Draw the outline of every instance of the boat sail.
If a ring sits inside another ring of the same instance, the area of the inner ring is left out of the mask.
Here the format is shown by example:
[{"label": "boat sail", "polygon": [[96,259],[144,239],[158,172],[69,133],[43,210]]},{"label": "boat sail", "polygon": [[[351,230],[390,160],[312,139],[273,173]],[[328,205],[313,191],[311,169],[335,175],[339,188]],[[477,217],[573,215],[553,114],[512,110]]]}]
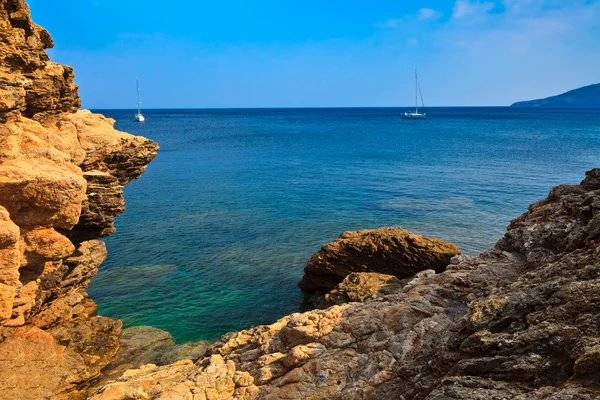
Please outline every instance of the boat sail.
[{"label": "boat sail", "polygon": [[[415,70],[415,112],[405,112],[400,116],[404,119],[426,119],[426,113],[420,86],[419,84],[417,70]],[[423,111],[423,112],[419,114],[418,103],[418,99],[420,95]]]},{"label": "boat sail", "polygon": [[142,122],[146,121],[144,116],[141,112],[141,104],[139,96],[139,86],[138,77],[136,77],[137,98],[137,112],[134,116],[134,121],[138,122]]}]

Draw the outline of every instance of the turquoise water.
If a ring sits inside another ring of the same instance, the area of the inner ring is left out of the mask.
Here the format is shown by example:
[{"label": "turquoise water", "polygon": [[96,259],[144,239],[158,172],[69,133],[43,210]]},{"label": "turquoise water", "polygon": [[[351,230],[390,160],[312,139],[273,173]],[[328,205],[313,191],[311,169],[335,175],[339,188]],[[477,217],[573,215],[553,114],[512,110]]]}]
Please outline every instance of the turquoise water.
[{"label": "turquoise water", "polygon": [[487,249],[499,239],[509,221],[526,210],[527,205],[546,196],[550,187],[563,183],[579,183],[588,169],[600,166],[600,110],[532,110],[504,108],[429,108],[427,121],[408,121],[399,119],[400,109],[365,109],[163,110],[146,110],[146,124],[132,122],[133,111],[103,110],[103,114],[116,119],[116,128],[153,139],[162,147],[159,155],[141,178],[125,187],[127,210],[117,221],[117,233],[105,239],[110,253],[88,290],[98,305],[100,314],[123,320],[126,326],[151,325],[170,331],[178,342],[213,339],[227,332],[273,321],[286,314],[300,310],[303,297],[297,286],[305,261],[326,242],[332,241],[343,231],[384,226],[401,226],[413,231],[450,240],[471,254]]}]

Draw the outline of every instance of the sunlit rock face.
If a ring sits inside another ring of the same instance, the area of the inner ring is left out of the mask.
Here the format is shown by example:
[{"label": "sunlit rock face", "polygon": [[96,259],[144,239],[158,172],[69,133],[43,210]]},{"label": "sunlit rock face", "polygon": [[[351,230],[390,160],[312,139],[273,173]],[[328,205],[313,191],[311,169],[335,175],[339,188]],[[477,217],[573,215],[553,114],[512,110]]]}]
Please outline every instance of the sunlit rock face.
[{"label": "sunlit rock face", "polygon": [[44,50],[54,45],[47,31],[32,22],[27,4],[21,0],[0,1],[0,398],[35,399],[66,396],[81,384],[97,375],[119,347],[120,322],[95,316],[95,304],[86,296],[87,285],[106,256],[104,244],[95,239],[114,232],[113,220],[125,209],[121,187],[142,174],[146,166],[157,154],[158,146],[152,141],[115,130],[113,120],[82,110],[72,68],[51,62]]},{"label": "sunlit rock face", "polygon": [[[383,275],[352,275],[369,271],[353,270],[329,284],[331,307],[286,316],[275,323],[229,334],[207,347],[191,349],[195,359],[159,366],[147,364],[124,371],[120,377],[93,387],[94,380],[119,350],[120,322],[95,315],[95,304],[87,297],[86,286],[107,254],[103,243],[94,239],[112,233],[114,217],[123,211],[122,186],[140,175],[159,150],[154,142],[113,130],[113,120],[81,110],[72,69],[50,62],[43,49],[53,45],[49,33],[32,23],[24,1],[9,0],[0,4],[0,399],[82,398],[89,394],[93,399],[376,399],[595,399],[600,398],[600,170],[589,171],[581,184],[560,186],[510,224],[504,237],[492,248],[478,256],[448,256],[437,266],[420,268],[401,281]],[[357,254],[370,254],[372,240],[359,240],[355,246]],[[363,265],[350,254],[345,265]],[[380,260],[382,274],[391,266]],[[164,359],[152,353],[148,361]]]}]

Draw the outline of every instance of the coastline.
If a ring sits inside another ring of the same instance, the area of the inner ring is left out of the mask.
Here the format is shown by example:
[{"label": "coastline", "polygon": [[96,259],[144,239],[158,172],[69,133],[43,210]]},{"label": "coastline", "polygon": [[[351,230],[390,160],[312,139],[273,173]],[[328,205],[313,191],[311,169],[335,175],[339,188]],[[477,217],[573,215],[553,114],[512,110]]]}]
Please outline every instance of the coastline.
[{"label": "coastline", "polygon": [[0,281],[0,397],[30,399],[84,397],[76,391],[85,382],[97,376],[118,350],[121,322],[96,315],[96,306],[86,293],[87,286],[106,256],[105,244],[98,239],[114,232],[114,218],[124,211],[123,186],[143,173],[146,165],[157,155],[158,145],[152,141],[115,130],[113,120],[82,109],[72,68],[51,62],[45,50],[54,46],[50,34],[32,21],[27,4],[21,0],[16,0],[0,5],[0,48],[4,57],[0,66],[3,83],[0,92]]},{"label": "coastline", "polygon": [[[395,109],[351,110],[330,111],[285,111],[155,112],[143,126],[131,121],[129,112],[107,113],[118,129],[151,138],[161,144],[162,150],[141,178],[124,188],[129,210],[117,219],[117,233],[106,238],[109,254],[89,290],[104,315],[123,320],[124,326],[149,325],[169,331],[178,343],[201,340],[214,340],[224,333],[275,322],[278,318],[300,310],[301,294],[296,286],[306,262],[323,244],[331,241],[344,231],[395,225],[428,236],[444,238],[458,245],[465,254],[475,255],[491,247],[504,232],[508,223],[531,203],[546,197],[548,189],[561,183],[578,183],[585,172],[600,161],[594,150],[599,144],[592,115],[555,116],[551,113],[506,115],[500,112],[447,112],[419,125],[402,123]],[[144,274],[136,284],[128,284],[136,274]]]},{"label": "coastline", "polygon": [[[25,1],[15,0],[10,7],[0,5],[0,45],[7,54],[13,54],[19,63],[3,70],[5,80],[18,83],[2,87],[0,143],[0,398],[41,399],[129,399],[133,398],[192,399],[410,398],[434,400],[516,398],[592,399],[600,396],[597,371],[600,366],[600,291],[600,169],[590,170],[580,184],[554,187],[547,198],[531,205],[526,213],[513,220],[495,246],[476,256],[455,255],[457,250],[443,251],[443,258],[411,272],[400,281],[383,276],[365,295],[366,280],[350,278],[350,267],[321,289],[336,292],[336,303],[323,309],[288,315],[271,324],[231,333],[214,342],[174,349],[166,334],[149,329],[155,347],[148,350],[132,336],[121,336],[121,322],[96,315],[96,307],[85,291],[107,254],[104,244],[97,239],[114,233],[114,219],[124,211],[123,186],[140,176],[159,151],[156,142],[113,129],[114,120],[81,109],[72,69],[50,62],[44,50],[53,46],[49,33],[32,22]],[[415,248],[431,250],[432,244],[411,233],[402,233],[409,239],[404,252],[412,256],[404,270],[413,266]],[[355,244],[342,243],[338,248],[354,247],[357,253],[386,248],[388,242],[363,238]],[[130,350],[140,365],[122,360],[107,381],[96,381],[121,352]],[[346,266],[338,258],[323,268]],[[358,261],[359,273],[373,272]],[[359,259],[350,252],[349,263]]]},{"label": "coastline", "polygon": [[494,247],[477,256],[455,256],[445,272],[423,271],[411,279],[378,289],[364,299],[285,317],[273,324],[230,334],[211,345],[205,357],[194,362],[189,360],[162,367],[148,365],[127,372],[119,379],[103,386],[94,393],[92,399],[124,399],[133,392],[160,398],[185,398],[188,393],[199,398],[274,398],[361,398],[386,399],[400,396],[417,399],[480,399],[514,398],[593,399],[598,397],[596,367],[600,361],[595,345],[599,330],[594,324],[599,296],[594,288],[600,275],[597,250],[600,185],[600,168],[586,173],[586,178],[580,185],[562,185],[552,189],[547,199],[531,205],[528,212],[512,221],[506,233]]}]

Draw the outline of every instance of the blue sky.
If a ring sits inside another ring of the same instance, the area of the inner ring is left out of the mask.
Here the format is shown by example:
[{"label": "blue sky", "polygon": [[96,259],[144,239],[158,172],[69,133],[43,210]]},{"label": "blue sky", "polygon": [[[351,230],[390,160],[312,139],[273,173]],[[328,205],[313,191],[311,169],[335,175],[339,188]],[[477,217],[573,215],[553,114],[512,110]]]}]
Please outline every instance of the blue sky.
[{"label": "blue sky", "polygon": [[139,75],[142,99],[146,108],[359,106],[403,106],[411,104],[413,97],[413,70],[418,67],[425,105],[507,105],[515,101],[548,96],[581,86],[600,82],[600,0],[519,0],[485,1],[453,0],[409,1],[301,0],[275,1],[221,0],[217,1],[99,0],[28,0],[34,20],[49,30],[55,41],[55,48],[49,51],[52,60],[74,66],[84,108],[133,108],[135,104],[135,77]]}]

